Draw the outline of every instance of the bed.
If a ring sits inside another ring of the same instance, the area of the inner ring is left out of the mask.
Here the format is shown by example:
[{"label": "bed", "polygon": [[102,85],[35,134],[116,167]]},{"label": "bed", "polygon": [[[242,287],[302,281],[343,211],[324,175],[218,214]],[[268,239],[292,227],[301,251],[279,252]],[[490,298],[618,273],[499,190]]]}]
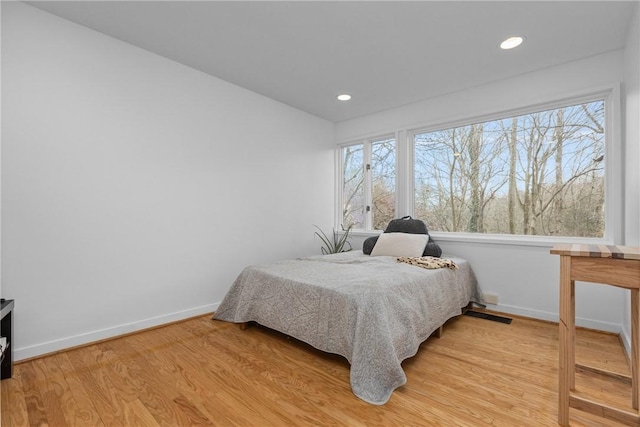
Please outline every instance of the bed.
[{"label": "bed", "polygon": [[457,268],[427,269],[399,262],[392,256],[369,256],[360,251],[298,258],[265,265],[256,265],[245,268],[233,284],[214,315],[214,319],[238,323],[254,321],[307,343],[320,350],[341,355],[350,362],[350,382],[353,393],[359,398],[371,404],[381,405],[386,403],[395,389],[408,381],[400,363],[418,352],[420,344],[436,331],[449,319],[462,313],[462,309],[470,303],[483,303],[483,298],[468,262],[456,257],[444,257],[454,262]]}]

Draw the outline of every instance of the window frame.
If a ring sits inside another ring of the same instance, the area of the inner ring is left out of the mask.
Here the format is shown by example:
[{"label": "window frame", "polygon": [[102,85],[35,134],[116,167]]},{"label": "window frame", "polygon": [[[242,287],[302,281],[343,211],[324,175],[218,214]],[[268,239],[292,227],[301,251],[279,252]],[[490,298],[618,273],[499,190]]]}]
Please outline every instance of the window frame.
[{"label": "window frame", "polygon": [[[395,166],[396,176],[394,192],[395,200],[395,217],[398,217],[399,208],[398,199],[400,186],[398,182],[399,159],[398,152],[399,141],[397,132],[385,133],[346,142],[338,144],[336,152],[336,165],[337,169],[336,192],[337,196],[336,211],[336,229],[342,229],[344,219],[342,216],[343,207],[344,171],[344,160],[343,151],[346,147],[358,145],[363,145],[363,177],[364,181],[363,185],[364,199],[365,206],[372,207],[373,202],[372,175],[371,169],[366,168],[366,164],[372,165],[372,145],[377,142],[392,139],[395,141]],[[377,233],[383,230],[376,230],[372,228],[373,218],[373,208],[365,212],[364,228],[352,229],[351,234],[364,234]]]},{"label": "window frame", "polygon": [[[497,234],[429,231],[438,240],[444,242],[471,242],[529,246],[550,246],[557,243],[620,244],[622,239],[624,213],[623,162],[623,144],[621,138],[621,118],[620,83],[605,86],[568,94],[543,102],[516,106],[500,111],[483,114],[462,116],[408,126],[394,131],[361,138],[355,138],[338,144],[336,157],[338,172],[337,189],[336,220],[338,228],[342,220],[342,150],[346,145],[365,144],[387,137],[395,136],[396,142],[396,218],[406,215],[414,215],[414,174],[414,135],[421,133],[430,132],[554,109],[603,99],[605,107],[605,172],[605,230],[602,238]],[[371,235],[378,234],[379,230],[367,229],[355,230],[356,235]]]}]

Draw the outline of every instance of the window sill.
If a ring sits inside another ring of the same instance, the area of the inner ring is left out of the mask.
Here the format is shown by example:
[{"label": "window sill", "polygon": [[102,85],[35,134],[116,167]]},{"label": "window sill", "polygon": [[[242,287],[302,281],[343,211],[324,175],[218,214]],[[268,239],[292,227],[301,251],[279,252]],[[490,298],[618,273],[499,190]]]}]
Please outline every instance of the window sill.
[{"label": "window sill", "polygon": [[[537,236],[513,235],[479,234],[467,233],[430,232],[431,237],[437,242],[459,242],[483,244],[490,244],[512,246],[547,247],[550,248],[556,244],[565,243],[595,245],[610,245],[614,244],[612,241],[601,238],[565,237]],[[367,238],[367,237],[376,236],[382,233],[382,231],[352,230],[349,235]]]},{"label": "window sill", "polygon": [[602,238],[564,237],[540,236],[514,235],[481,234],[435,232],[430,233],[434,240],[444,242],[462,242],[488,244],[539,247],[550,247],[560,243],[578,243],[590,245],[609,245],[614,243]]}]

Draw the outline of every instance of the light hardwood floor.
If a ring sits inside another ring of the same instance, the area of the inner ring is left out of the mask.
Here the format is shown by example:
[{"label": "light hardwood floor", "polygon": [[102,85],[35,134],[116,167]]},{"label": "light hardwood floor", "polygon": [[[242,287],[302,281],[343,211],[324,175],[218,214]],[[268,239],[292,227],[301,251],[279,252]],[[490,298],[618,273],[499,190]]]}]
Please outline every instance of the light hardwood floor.
[{"label": "light hardwood floor", "polygon": [[[206,316],[18,364],[14,367],[14,377],[1,382],[2,427],[35,425],[64,426],[156,426],[218,425],[223,426],[506,426],[557,426],[558,326],[553,324],[516,317],[511,325],[465,316],[459,316],[446,324],[442,338],[431,338],[422,345],[417,355],[403,363],[409,382],[395,391],[387,405],[376,406],[365,403],[352,394],[349,384],[349,366],[345,358],[320,352],[291,338],[259,326],[242,330],[236,325],[213,320]],[[577,336],[577,361],[628,375],[627,359],[617,336],[579,329]],[[578,373],[576,382],[578,391],[630,410],[630,385],[584,373]],[[572,408],[570,414],[571,426],[612,426],[616,424]]]}]

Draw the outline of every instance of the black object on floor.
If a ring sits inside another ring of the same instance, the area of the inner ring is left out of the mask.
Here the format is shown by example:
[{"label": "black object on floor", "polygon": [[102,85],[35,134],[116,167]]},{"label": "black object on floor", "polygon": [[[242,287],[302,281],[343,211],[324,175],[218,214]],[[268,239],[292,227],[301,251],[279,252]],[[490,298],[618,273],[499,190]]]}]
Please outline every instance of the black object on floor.
[{"label": "black object on floor", "polygon": [[463,314],[470,316],[498,322],[506,324],[510,324],[513,320],[510,318],[505,317],[489,314],[468,310]]}]

